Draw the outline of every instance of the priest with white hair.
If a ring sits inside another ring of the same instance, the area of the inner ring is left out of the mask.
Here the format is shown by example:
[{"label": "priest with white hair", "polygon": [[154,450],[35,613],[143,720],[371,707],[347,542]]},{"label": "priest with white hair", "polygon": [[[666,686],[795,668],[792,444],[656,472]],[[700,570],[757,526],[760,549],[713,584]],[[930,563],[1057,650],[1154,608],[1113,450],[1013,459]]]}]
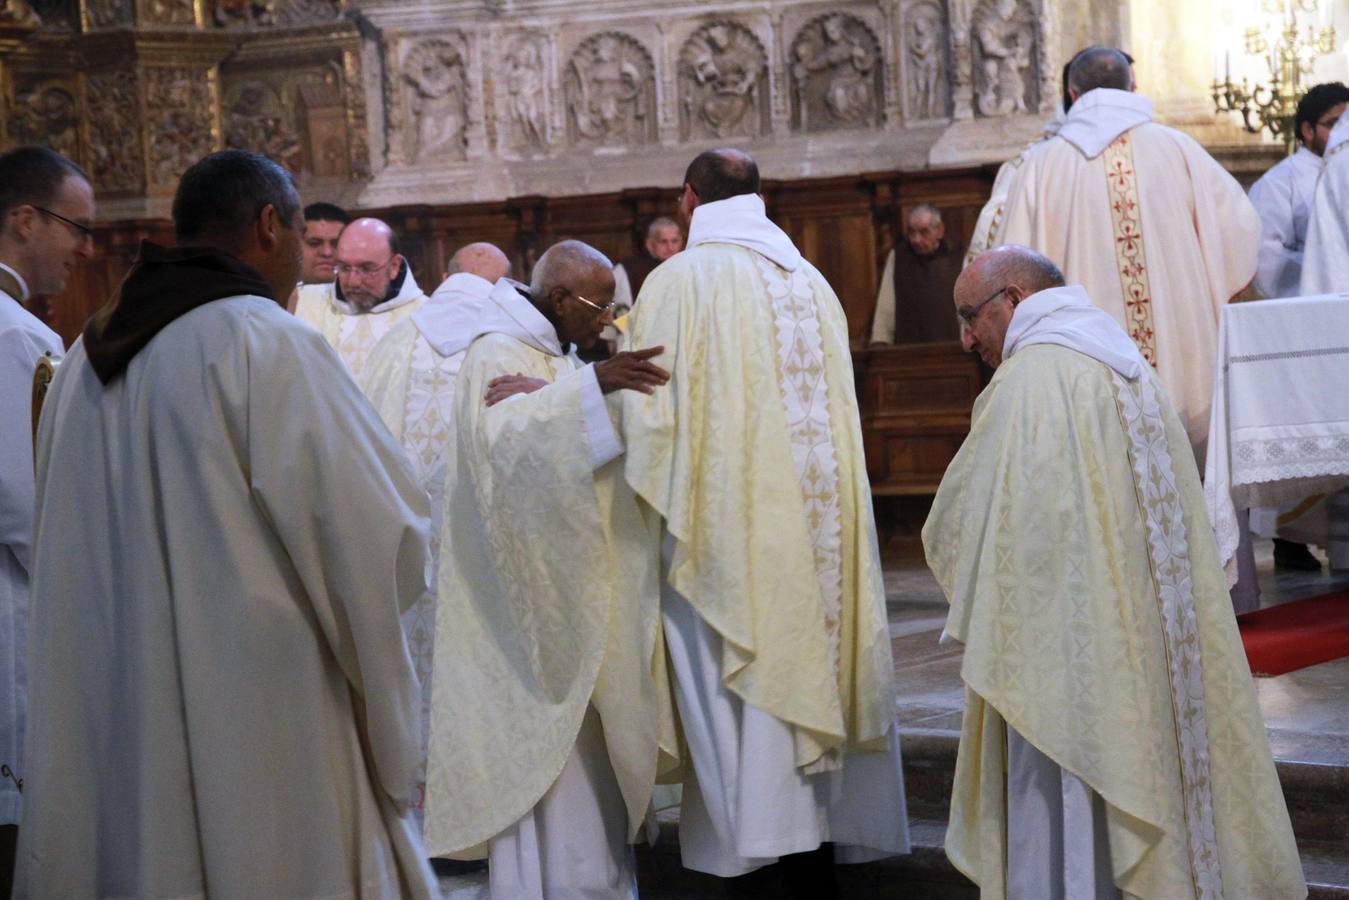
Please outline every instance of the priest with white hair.
[{"label": "priest with white hair", "polygon": [[[431,566],[427,582],[433,587],[403,614],[403,625],[418,678],[425,687],[431,682],[434,638],[435,576],[443,511],[446,457],[449,444],[454,440],[454,384],[492,284],[510,272],[510,259],[495,245],[480,242],[466,245],[450,258],[447,278],[412,316],[393,327],[373,348],[364,369],[361,387],[407,455],[411,468],[431,500]],[[413,807],[420,816],[424,808],[425,750],[430,714],[430,689],[421,692],[423,749]]]}]

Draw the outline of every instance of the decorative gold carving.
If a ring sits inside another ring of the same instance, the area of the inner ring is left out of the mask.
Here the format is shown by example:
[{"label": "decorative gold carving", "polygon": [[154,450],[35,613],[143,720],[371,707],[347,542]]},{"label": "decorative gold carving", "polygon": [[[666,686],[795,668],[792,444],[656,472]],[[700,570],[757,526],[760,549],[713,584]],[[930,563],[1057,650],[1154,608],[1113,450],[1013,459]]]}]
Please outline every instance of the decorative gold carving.
[{"label": "decorative gold carving", "polygon": [[1001,116],[1029,111],[1034,105],[1034,99],[1028,91],[1027,74],[1032,83],[1038,81],[1032,68],[1037,58],[1036,46],[1037,36],[1036,20],[1032,10],[1020,0],[981,0],[973,15],[972,45],[974,52],[974,82],[975,108],[983,116]]},{"label": "decorative gold carving", "polygon": [[144,182],[142,167],[142,140],[138,125],[137,79],[133,71],[115,71],[89,75],[86,84],[89,127],[89,156],[90,174],[101,192],[128,192],[141,190]]},{"label": "decorative gold carving", "polygon": [[140,17],[142,22],[153,24],[196,25],[196,17],[194,0],[142,0],[140,9],[141,13]]},{"label": "decorative gold carving", "polygon": [[214,0],[212,18],[217,26],[227,28],[274,25],[277,21],[276,0]]},{"label": "decorative gold carving", "polygon": [[0,0],[0,24],[11,25],[33,28],[42,26],[42,19],[27,0]]},{"label": "decorative gold carving", "polygon": [[252,150],[267,156],[297,174],[304,168],[304,152],[299,139],[286,122],[287,112],[281,99],[274,88],[263,81],[244,81],[233,89],[226,105],[225,143],[227,147]]},{"label": "decorative gold carving", "polygon": [[348,141],[350,176],[354,179],[363,179],[371,176],[365,88],[362,79],[361,61],[357,51],[343,51],[341,79],[345,94],[346,130]]},{"label": "decorative gold carving", "polygon": [[466,157],[467,95],[467,44],[462,34],[451,32],[443,36],[412,41],[397,70],[398,76],[395,115],[391,116],[390,160],[411,164],[433,163],[444,160],[461,160]]},{"label": "decorative gold carving", "polygon": [[646,49],[634,37],[618,32],[605,32],[590,36],[580,44],[569,61],[564,78],[569,142],[575,145],[633,145],[655,141],[657,132],[654,66]]},{"label": "decorative gold carving", "polygon": [[107,28],[131,24],[133,19],[133,0],[83,0],[84,6],[84,17],[89,26],[95,28]]},{"label": "decorative gold carving", "polygon": [[149,180],[153,186],[172,187],[191,164],[216,149],[213,130],[214,106],[209,73],[205,70],[161,67],[151,67],[144,70],[146,89],[146,124],[150,142]]},{"label": "decorative gold carving", "polygon": [[767,131],[769,123],[767,93],[767,56],[760,42],[750,30],[739,23],[722,21],[705,25],[691,36],[681,51],[679,65],[681,139],[686,140],[707,138],[752,137]]},{"label": "decorative gold carving", "polygon": [[79,109],[73,87],[64,83],[47,81],[34,85],[18,93],[7,120],[8,136],[11,142],[21,144],[39,144],[47,146],[73,159],[79,159]]},{"label": "decorative gold carving", "polygon": [[927,119],[945,117],[948,108],[946,71],[946,27],[944,13],[938,3],[927,1],[915,4],[906,11],[904,31],[904,61],[907,66],[907,112],[910,119]]},{"label": "decorative gold carving", "polygon": [[814,19],[799,31],[792,50],[792,123],[795,130],[810,131],[876,125],[880,120],[882,92],[882,67],[878,40],[865,23],[851,15],[832,13]]},{"label": "decorative gold carving", "polygon": [[316,178],[348,178],[351,171],[349,144],[339,71],[336,66],[326,67],[321,80],[304,82],[298,84],[299,98],[299,117],[305,137],[310,170]]},{"label": "decorative gold carving", "polygon": [[504,123],[505,144],[523,152],[541,152],[547,150],[549,142],[547,115],[550,89],[545,68],[546,38],[541,35],[524,35],[513,42],[505,55],[503,66],[505,86],[505,107]]}]

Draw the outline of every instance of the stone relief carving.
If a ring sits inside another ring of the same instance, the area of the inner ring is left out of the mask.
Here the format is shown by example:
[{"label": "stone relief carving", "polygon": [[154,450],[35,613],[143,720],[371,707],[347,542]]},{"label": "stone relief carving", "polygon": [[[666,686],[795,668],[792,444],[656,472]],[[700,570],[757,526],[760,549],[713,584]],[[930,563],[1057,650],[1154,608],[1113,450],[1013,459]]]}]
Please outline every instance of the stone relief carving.
[{"label": "stone relief carving", "polygon": [[144,0],[142,8],[145,21],[156,24],[167,24],[192,25],[196,22],[194,5],[193,0]]},{"label": "stone relief carving", "polygon": [[1034,13],[1022,0],[980,0],[972,15],[972,36],[975,108],[983,116],[999,116],[1028,112],[1036,103],[1027,86],[1038,81],[1033,66],[1036,60],[1036,25]]},{"label": "stone relief carving", "polygon": [[276,0],[214,0],[212,18],[216,25],[223,28],[254,26],[271,26],[277,22]]},{"label": "stone relief carving", "polygon": [[921,2],[907,10],[904,29],[904,51],[907,68],[907,88],[908,114],[910,118],[925,119],[944,117],[947,113],[947,70],[946,31],[942,9],[934,2]]},{"label": "stone relief carving", "polygon": [[801,30],[793,44],[790,65],[792,88],[792,121],[795,130],[810,131],[870,125],[878,123],[882,97],[882,71],[879,41],[862,21],[850,15],[833,13],[815,19]]},{"label": "stone relief carving", "polygon": [[516,40],[506,53],[501,69],[504,73],[505,101],[505,144],[527,152],[539,152],[547,149],[549,136],[547,127],[548,87],[545,66],[545,37],[531,34]]},{"label": "stone relief carving", "polygon": [[628,35],[616,32],[605,32],[586,38],[574,52],[563,75],[569,142],[578,145],[633,145],[656,140],[656,123],[654,67],[651,57],[638,41]]},{"label": "stone relief carving", "polygon": [[705,138],[751,137],[766,131],[768,110],[767,87],[767,56],[760,42],[748,28],[735,22],[713,22],[697,30],[682,47],[679,64],[681,137],[685,140]]},{"label": "stone relief carving", "polygon": [[133,6],[132,0],[85,0],[85,7],[86,15],[91,26],[96,27],[112,27],[131,23],[133,18],[132,12]]},{"label": "stone relief carving", "polygon": [[7,126],[9,140],[19,144],[39,144],[47,146],[73,159],[79,159],[79,108],[74,94],[68,86],[43,83],[18,93],[8,116]]},{"label": "stone relief carving", "polygon": [[89,75],[86,86],[89,127],[89,167],[95,184],[104,192],[137,191],[142,187],[141,138],[138,126],[137,84],[135,74],[129,71],[116,71]]},{"label": "stone relief carving", "polygon": [[403,108],[407,114],[396,119],[401,128],[402,161],[413,163],[430,163],[445,159],[464,159],[466,155],[467,99],[467,47],[463,36],[453,32],[449,37],[424,39],[412,44],[399,70]]},{"label": "stone relief carving", "polygon": [[235,86],[226,103],[224,140],[226,147],[250,150],[261,153],[297,174],[304,168],[305,156],[301,141],[286,121],[287,112],[281,98],[273,87],[261,81],[247,81]]},{"label": "stone relief carving", "polygon": [[149,67],[144,70],[146,89],[146,123],[150,144],[149,180],[153,185],[172,186],[192,163],[214,150],[213,117],[214,103],[207,70]]},{"label": "stone relief carving", "polygon": [[30,3],[26,0],[0,0],[0,23],[36,28],[42,25],[42,19]]},{"label": "stone relief carving", "polygon": [[324,178],[348,178],[351,172],[350,151],[340,66],[335,63],[325,68],[318,78],[303,81],[297,85],[299,99],[298,112],[306,142],[308,166],[314,176]]}]

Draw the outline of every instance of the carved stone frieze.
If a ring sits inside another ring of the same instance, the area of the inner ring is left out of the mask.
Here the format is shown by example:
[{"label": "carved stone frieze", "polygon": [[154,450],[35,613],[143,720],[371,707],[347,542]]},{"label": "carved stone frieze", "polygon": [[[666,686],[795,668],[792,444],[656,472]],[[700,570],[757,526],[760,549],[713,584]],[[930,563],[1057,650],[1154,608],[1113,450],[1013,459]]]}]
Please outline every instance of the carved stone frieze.
[{"label": "carved stone frieze", "polygon": [[17,144],[40,144],[51,148],[73,159],[81,159],[79,135],[80,116],[75,86],[68,83],[47,81],[31,85],[16,93],[15,101],[8,114],[6,125],[10,141]]},{"label": "carved stone frieze", "polygon": [[227,93],[224,117],[224,141],[226,147],[251,150],[267,156],[297,174],[304,168],[305,156],[301,143],[288,121],[290,115],[274,87],[261,80],[248,80],[237,85]]},{"label": "carved stone frieze", "polygon": [[769,130],[769,113],[767,53],[753,32],[740,23],[718,20],[703,26],[690,37],[681,50],[679,64],[680,135],[683,140],[756,136]]},{"label": "carved stone frieze", "polygon": [[336,20],[342,13],[340,0],[212,0],[212,20],[216,26],[224,28],[272,27],[278,26],[306,25]]},{"label": "carved stone frieze", "polygon": [[130,192],[142,190],[144,183],[142,140],[139,124],[139,108],[136,74],[130,70],[89,74],[86,83],[89,131],[89,169],[94,182],[102,192]]},{"label": "carved stone frieze", "polygon": [[528,34],[517,37],[508,44],[498,67],[501,81],[497,86],[497,96],[501,111],[499,131],[503,145],[523,154],[535,154],[548,151],[550,143],[548,112],[550,107],[551,91],[547,71],[547,37],[540,34]]},{"label": "carved stone frieze", "polygon": [[206,70],[169,67],[147,67],[143,72],[145,83],[146,109],[145,123],[149,142],[149,180],[152,186],[172,188],[189,165],[216,149],[214,129],[214,98],[209,74]]},{"label": "carved stone frieze", "polygon": [[948,115],[950,94],[946,18],[943,8],[933,0],[923,0],[908,7],[903,14],[903,58],[906,110],[906,117],[910,119],[926,119],[943,118]]},{"label": "carved stone frieze", "polygon": [[831,13],[816,18],[801,29],[792,45],[790,68],[792,88],[792,125],[795,130],[812,131],[873,126],[879,124],[882,106],[883,68],[879,42],[869,27],[860,19],[844,13]]},{"label": "carved stone frieze", "polygon": [[592,35],[580,43],[568,62],[563,77],[569,143],[574,146],[631,146],[655,141],[657,136],[657,119],[654,65],[650,54],[636,39],[624,33],[611,31]]},{"label": "carved stone frieze", "polygon": [[391,112],[390,161],[413,165],[465,159],[467,154],[468,94],[468,60],[467,41],[458,31],[439,36],[408,41],[397,69],[392,100],[394,108]]},{"label": "carved stone frieze", "polygon": [[976,112],[984,116],[1002,116],[1033,111],[1037,107],[1039,83],[1036,16],[1026,0],[979,0],[972,13],[973,87]]}]

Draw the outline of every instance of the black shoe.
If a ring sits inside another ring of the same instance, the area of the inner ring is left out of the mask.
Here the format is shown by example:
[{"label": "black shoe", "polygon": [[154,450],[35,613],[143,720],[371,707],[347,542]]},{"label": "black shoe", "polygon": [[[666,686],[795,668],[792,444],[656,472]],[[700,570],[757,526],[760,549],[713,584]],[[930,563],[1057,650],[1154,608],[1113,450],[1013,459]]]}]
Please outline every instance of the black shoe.
[{"label": "black shoe", "polygon": [[1320,572],[1322,568],[1322,564],[1309,550],[1306,545],[1275,538],[1274,543],[1274,561],[1276,569],[1293,571]]}]

